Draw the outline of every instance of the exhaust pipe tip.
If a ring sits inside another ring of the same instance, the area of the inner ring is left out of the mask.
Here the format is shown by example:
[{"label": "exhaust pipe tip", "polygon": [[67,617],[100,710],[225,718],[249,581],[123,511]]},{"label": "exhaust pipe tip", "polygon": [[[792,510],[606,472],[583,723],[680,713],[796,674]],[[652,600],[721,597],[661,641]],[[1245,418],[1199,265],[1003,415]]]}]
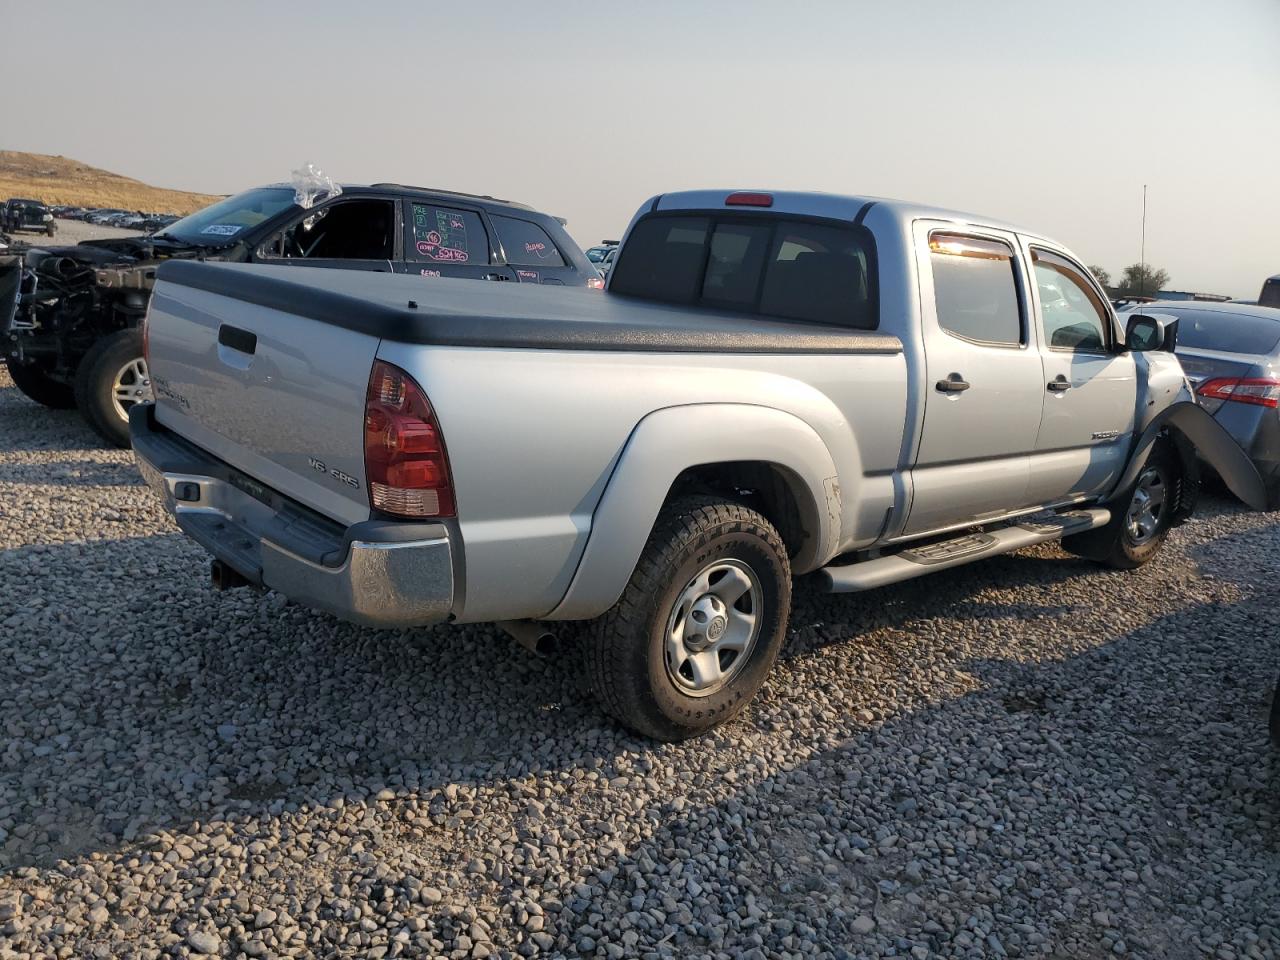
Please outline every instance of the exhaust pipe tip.
[{"label": "exhaust pipe tip", "polygon": [[554,632],[542,625],[526,620],[520,621],[501,621],[496,624],[520,645],[538,656],[550,656],[555,650],[559,642]]},{"label": "exhaust pipe tip", "polygon": [[220,560],[215,559],[211,562],[210,571],[211,583],[215,590],[222,591],[244,587],[249,585],[249,581],[241,574]]}]

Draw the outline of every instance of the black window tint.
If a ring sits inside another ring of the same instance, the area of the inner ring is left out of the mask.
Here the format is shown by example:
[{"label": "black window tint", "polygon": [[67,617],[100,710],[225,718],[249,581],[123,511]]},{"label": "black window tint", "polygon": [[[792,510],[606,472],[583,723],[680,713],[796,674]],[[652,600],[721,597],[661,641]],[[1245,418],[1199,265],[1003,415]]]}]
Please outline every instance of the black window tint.
[{"label": "black window tint", "polygon": [[702,284],[702,298],[704,302],[733,307],[754,305],[772,228],[764,224],[753,225],[720,223],[712,234],[709,254]]},{"label": "black window tint", "polygon": [[739,217],[710,218],[671,215],[648,217],[635,224],[613,269],[610,291],[668,302],[698,304],[787,319],[875,330],[878,321],[874,304],[874,252],[869,233],[861,228],[820,224],[771,216],[749,220]]},{"label": "black window tint", "polygon": [[929,241],[937,312],[940,325],[947,331],[962,338],[982,343],[1002,345],[1017,345],[1023,342],[1021,314],[1012,248],[1001,242],[953,234],[933,233]]},{"label": "black window tint", "polygon": [[609,289],[615,293],[632,295],[665,302],[692,303],[700,291],[705,260],[709,223],[708,219],[691,217],[655,217],[642,220],[635,225],[626,241],[623,254],[617,258],[611,276]]},{"label": "black window tint", "polygon": [[406,253],[409,260],[451,264],[476,264],[485,265],[489,263],[489,244],[486,229],[477,213],[421,203],[412,203],[412,246]]},{"label": "black window tint", "polygon": [[876,320],[871,309],[868,250],[862,234],[846,229],[815,224],[781,222],[775,234],[760,301],[760,313],[791,319],[849,326],[862,329],[875,329]]},{"label": "black window tint", "polygon": [[513,264],[555,267],[566,265],[558,249],[547,233],[541,227],[531,222],[492,214],[491,218],[505,252],[507,262]]},{"label": "black window tint", "polygon": [[[1230,313],[1192,310],[1167,311],[1179,318],[1177,347],[1251,354],[1271,354],[1280,344],[1280,313],[1275,319]],[[1143,308],[1153,313],[1161,312],[1160,304],[1152,304]]]},{"label": "black window tint", "polygon": [[1260,296],[1258,301],[1259,305],[1276,307],[1280,307],[1280,278],[1271,278],[1265,282]]}]

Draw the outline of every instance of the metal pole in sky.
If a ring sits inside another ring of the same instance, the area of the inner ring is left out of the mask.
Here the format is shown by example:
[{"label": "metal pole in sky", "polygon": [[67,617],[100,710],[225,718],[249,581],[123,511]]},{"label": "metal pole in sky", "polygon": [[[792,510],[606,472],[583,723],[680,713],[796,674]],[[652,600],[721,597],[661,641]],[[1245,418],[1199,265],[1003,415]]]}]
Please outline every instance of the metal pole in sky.
[{"label": "metal pole in sky", "polygon": [[1145,254],[1145,226],[1147,206],[1147,185],[1143,184],[1143,202],[1141,232],[1140,261],[1140,295],[1145,295],[1145,277],[1146,273]]}]

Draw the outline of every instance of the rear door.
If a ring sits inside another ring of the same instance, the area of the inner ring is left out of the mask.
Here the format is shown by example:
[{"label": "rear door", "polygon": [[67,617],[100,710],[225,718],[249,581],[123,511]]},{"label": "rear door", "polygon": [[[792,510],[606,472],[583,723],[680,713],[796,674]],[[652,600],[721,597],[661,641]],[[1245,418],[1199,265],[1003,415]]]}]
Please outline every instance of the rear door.
[{"label": "rear door", "polygon": [[340,195],[338,199],[298,213],[286,226],[258,246],[253,260],[264,264],[389,272],[400,255],[399,211],[395,201],[389,198]]},{"label": "rear door", "polygon": [[1026,280],[1014,236],[1000,231],[963,229],[922,220],[914,225],[921,286],[921,316],[926,358],[924,422],[913,474],[913,496],[905,532],[912,534],[991,518],[1029,505],[1028,460],[1036,445],[1044,370],[1030,330]]},{"label": "rear door", "polygon": [[550,235],[538,224],[530,220],[492,213],[490,219],[494,226],[501,251],[505,260],[511,267],[520,282],[559,285],[580,285],[580,278],[577,270],[569,264]]},{"label": "rear door", "polygon": [[1030,473],[1037,501],[1052,502],[1094,495],[1110,487],[1123,469],[1136,416],[1137,388],[1136,367],[1132,354],[1117,349],[1115,324],[1108,303],[1088,271],[1061,253],[1031,243],[1026,248],[1034,280],[1035,308],[1045,375],[1041,388],[1042,416]]},{"label": "rear door", "polygon": [[515,273],[496,258],[493,240],[481,214],[478,209],[409,198],[404,201],[404,258],[397,270],[426,277],[446,277],[481,280],[510,281],[515,280]]}]

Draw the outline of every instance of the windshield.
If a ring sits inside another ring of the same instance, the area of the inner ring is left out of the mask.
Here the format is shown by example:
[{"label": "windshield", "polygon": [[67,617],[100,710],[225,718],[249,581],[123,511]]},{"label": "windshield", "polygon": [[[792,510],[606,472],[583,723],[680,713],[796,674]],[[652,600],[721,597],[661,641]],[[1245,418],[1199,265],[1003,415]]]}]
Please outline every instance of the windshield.
[{"label": "windshield", "polygon": [[173,223],[162,231],[165,235],[196,244],[224,245],[234,242],[242,232],[271,218],[294,205],[294,190],[290,187],[265,187],[250,190],[223,200]]},{"label": "windshield", "polygon": [[606,247],[592,247],[586,251],[586,255],[591,263],[599,263],[603,261],[608,253],[612,248]]}]

